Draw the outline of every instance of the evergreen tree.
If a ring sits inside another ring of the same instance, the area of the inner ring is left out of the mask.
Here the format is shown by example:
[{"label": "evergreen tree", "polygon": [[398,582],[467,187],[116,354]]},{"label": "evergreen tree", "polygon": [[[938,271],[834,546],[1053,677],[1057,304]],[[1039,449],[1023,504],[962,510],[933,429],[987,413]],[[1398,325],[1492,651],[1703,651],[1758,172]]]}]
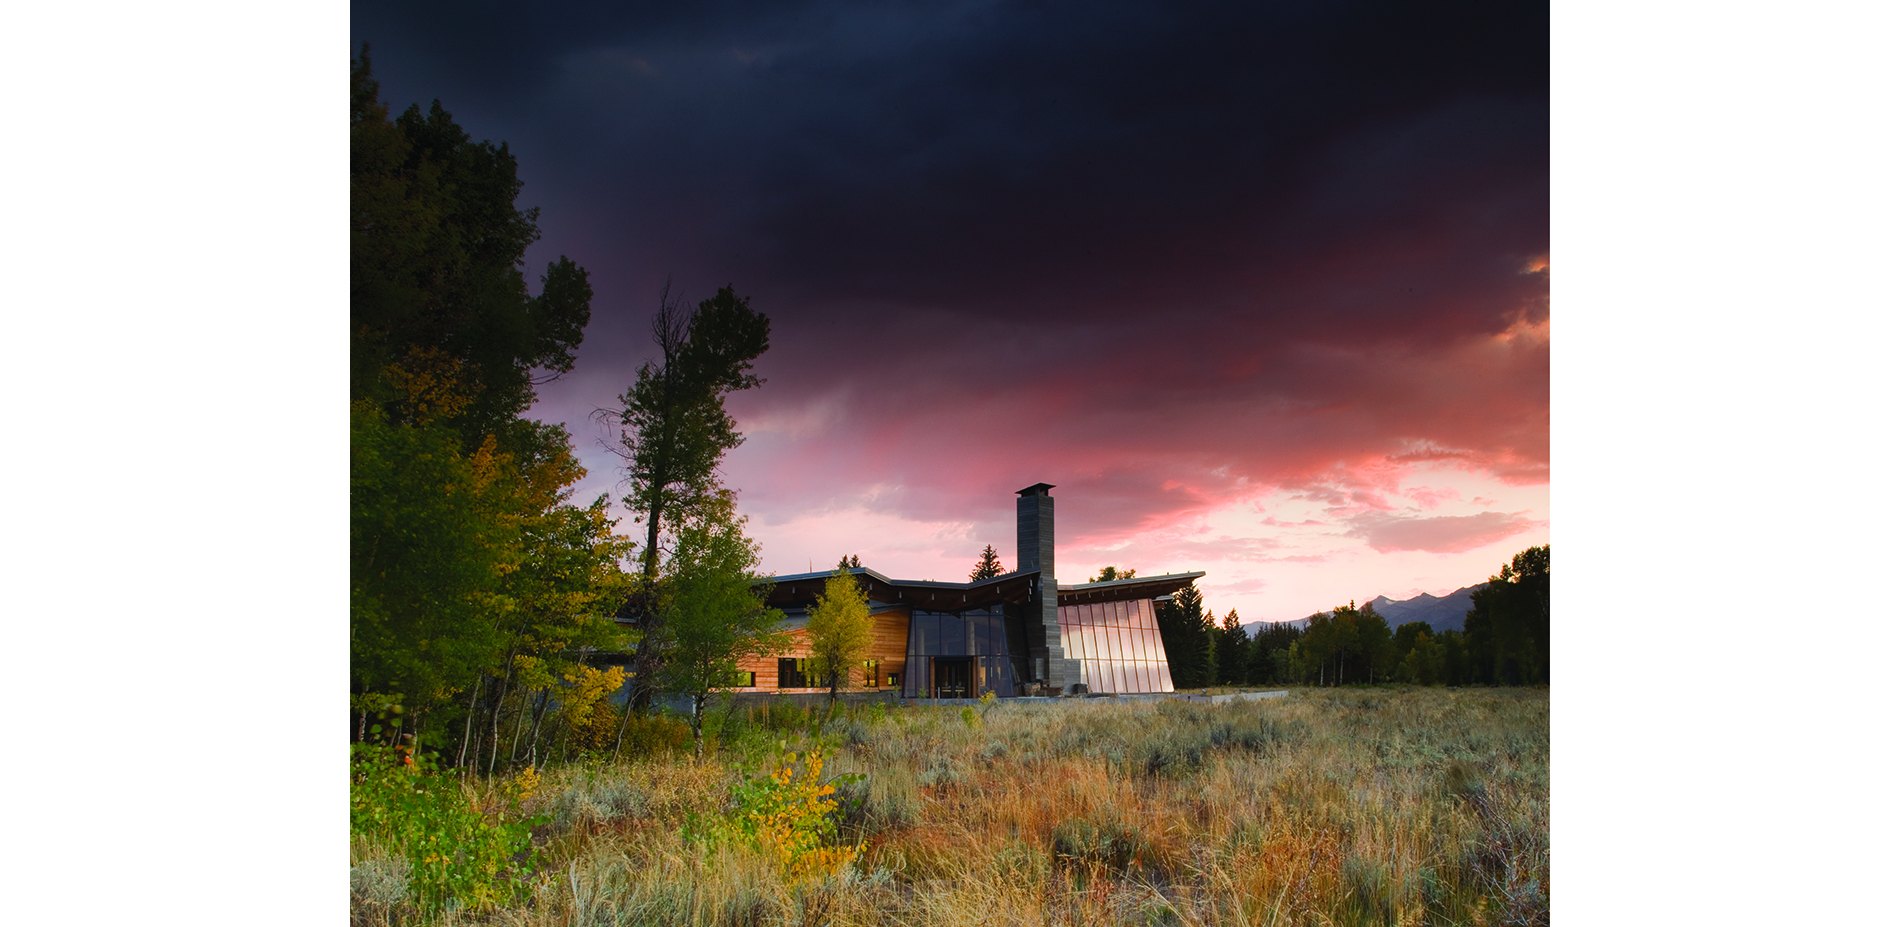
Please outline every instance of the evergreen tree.
[{"label": "evergreen tree", "polygon": [[970,575],[970,580],[974,582],[1002,575],[1005,573],[999,558],[993,546],[986,545]]},{"label": "evergreen tree", "polygon": [[1474,592],[1464,625],[1468,673],[1474,682],[1515,685],[1549,682],[1549,544],[1520,552],[1493,577],[1487,586]]},{"label": "evergreen tree", "polygon": [[1282,684],[1291,681],[1289,648],[1300,638],[1301,631],[1290,622],[1274,622],[1268,624],[1255,634],[1251,646],[1249,679],[1255,684],[1266,685]]},{"label": "evergreen tree", "polygon": [[1248,640],[1235,608],[1229,611],[1214,634],[1219,685],[1243,685],[1247,683],[1250,664]]},{"label": "evergreen tree", "polygon": [[1155,611],[1159,632],[1172,677],[1179,688],[1193,688],[1207,685],[1208,653],[1207,633],[1212,627],[1211,616],[1205,611],[1201,595],[1196,586],[1191,583],[1172,596],[1158,602]]}]

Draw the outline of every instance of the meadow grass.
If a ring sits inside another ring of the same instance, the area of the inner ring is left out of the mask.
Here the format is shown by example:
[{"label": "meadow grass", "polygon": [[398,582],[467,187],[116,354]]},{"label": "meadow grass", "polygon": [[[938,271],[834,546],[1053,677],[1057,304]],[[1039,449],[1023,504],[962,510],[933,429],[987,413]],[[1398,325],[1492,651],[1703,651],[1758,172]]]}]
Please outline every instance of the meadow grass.
[{"label": "meadow grass", "polygon": [[[787,715],[729,729],[723,748],[696,763],[688,753],[546,771],[533,804],[549,821],[538,834],[544,860],[526,903],[480,914],[449,912],[444,922],[537,925],[1182,925],[1545,924],[1549,921],[1548,689],[1295,688],[1286,699],[1234,703],[999,702],[974,719],[956,708],[868,709],[813,720]],[[763,852],[742,843],[708,843],[687,837],[694,823],[729,813],[728,794],[743,770],[765,772],[784,737],[796,745],[829,744],[827,775],[864,774],[839,786],[842,843],[864,845],[857,860],[822,879],[788,883]],[[353,922],[401,921],[400,861],[361,840],[353,848]]]}]

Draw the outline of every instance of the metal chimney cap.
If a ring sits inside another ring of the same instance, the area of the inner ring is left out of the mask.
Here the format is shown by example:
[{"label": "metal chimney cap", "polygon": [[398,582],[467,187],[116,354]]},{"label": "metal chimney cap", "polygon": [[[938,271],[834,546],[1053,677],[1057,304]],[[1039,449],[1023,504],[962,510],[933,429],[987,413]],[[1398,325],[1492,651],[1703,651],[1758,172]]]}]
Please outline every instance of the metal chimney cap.
[{"label": "metal chimney cap", "polygon": [[1042,483],[1038,483],[1018,491],[1019,496],[1042,495],[1047,496],[1048,490],[1054,488],[1052,484]]}]

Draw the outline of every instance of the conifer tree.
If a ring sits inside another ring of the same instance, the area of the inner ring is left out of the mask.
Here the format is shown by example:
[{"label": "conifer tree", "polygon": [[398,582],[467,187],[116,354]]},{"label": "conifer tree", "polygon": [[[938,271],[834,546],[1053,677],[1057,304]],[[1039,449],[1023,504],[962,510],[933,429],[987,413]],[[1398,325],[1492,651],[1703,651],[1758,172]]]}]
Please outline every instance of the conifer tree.
[{"label": "conifer tree", "polygon": [[970,575],[970,580],[974,582],[1003,575],[1005,571],[993,546],[986,545]]},{"label": "conifer tree", "polygon": [[1212,628],[1212,616],[1205,611],[1202,597],[1196,586],[1191,583],[1171,597],[1159,603],[1156,609],[1157,625],[1173,679],[1182,687],[1200,687],[1210,684],[1207,677],[1209,656],[1207,634]]}]

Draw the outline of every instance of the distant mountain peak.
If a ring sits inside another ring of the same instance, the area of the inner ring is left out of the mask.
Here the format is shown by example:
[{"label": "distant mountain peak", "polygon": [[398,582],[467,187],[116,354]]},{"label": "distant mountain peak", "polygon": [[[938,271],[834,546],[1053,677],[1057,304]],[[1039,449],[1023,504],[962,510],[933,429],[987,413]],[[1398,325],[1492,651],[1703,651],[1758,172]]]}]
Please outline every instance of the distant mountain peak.
[{"label": "distant mountain peak", "polygon": [[1464,617],[1471,607],[1470,593],[1486,584],[1480,583],[1455,590],[1441,597],[1422,592],[1406,600],[1394,600],[1381,594],[1364,603],[1386,619],[1389,626],[1395,628],[1402,624],[1420,621],[1427,623],[1435,633],[1447,630],[1462,630]]}]

